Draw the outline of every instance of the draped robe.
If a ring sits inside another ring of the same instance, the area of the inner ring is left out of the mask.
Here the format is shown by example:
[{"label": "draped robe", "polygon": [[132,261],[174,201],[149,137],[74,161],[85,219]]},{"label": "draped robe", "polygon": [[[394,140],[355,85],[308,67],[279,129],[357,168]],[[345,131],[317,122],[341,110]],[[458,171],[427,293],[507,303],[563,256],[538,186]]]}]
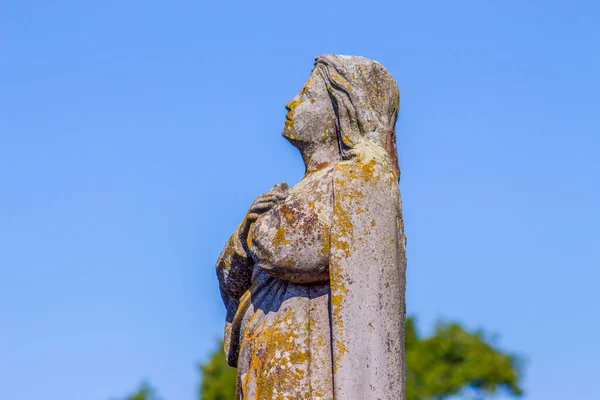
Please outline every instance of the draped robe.
[{"label": "draped robe", "polygon": [[288,198],[260,217],[251,228],[247,238],[241,238],[238,229],[229,240],[216,264],[221,291],[227,310],[225,353],[230,365],[238,368],[237,399],[281,399],[395,400],[404,399],[403,329],[405,314],[405,241],[401,211],[401,200],[396,178],[385,162],[359,157],[337,163],[308,176],[291,189]]}]

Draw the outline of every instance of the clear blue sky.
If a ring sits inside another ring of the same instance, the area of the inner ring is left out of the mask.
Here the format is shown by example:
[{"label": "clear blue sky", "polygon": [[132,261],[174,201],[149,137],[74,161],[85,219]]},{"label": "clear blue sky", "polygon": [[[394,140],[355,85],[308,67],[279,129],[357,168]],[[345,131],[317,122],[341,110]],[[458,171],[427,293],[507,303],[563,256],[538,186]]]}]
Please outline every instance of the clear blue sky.
[{"label": "clear blue sky", "polygon": [[600,6],[594,1],[348,1],[336,2],[60,1],[2,1],[0,23],[0,398],[14,400],[106,400],[129,393],[144,377],[153,383],[166,400],[195,400],[198,381],[196,365],[211,351],[222,332],[224,314],[213,267],[219,251],[253,199],[279,181],[296,183],[304,173],[299,154],[281,137],[286,102],[297,93],[310,72],[314,56],[324,53],[363,55],[382,62],[396,78],[401,89],[401,111],[397,129],[408,246],[408,309],[418,317],[424,333],[441,317],[499,334],[498,345],[528,357],[525,384],[528,400],[599,400],[600,260],[600,51]]}]

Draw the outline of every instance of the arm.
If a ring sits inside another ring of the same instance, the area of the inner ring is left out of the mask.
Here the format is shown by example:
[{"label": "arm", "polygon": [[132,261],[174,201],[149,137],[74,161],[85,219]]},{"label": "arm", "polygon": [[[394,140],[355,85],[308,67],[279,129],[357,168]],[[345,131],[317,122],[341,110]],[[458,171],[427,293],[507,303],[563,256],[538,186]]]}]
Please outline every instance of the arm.
[{"label": "arm", "polygon": [[239,299],[251,284],[251,278],[253,263],[251,258],[242,245],[239,233],[241,225],[235,231],[226,244],[217,261],[216,267],[221,296],[226,308],[226,318],[224,338],[224,349],[227,360],[230,365],[235,366],[237,362],[237,341],[232,337],[233,329],[232,329],[234,318],[239,306]]},{"label": "arm", "polygon": [[245,291],[249,289],[251,282],[252,271],[254,262],[249,252],[246,244],[250,228],[256,221],[259,216],[272,208],[279,202],[287,196],[287,184],[278,184],[270,191],[258,197],[253,203],[244,219],[240,225],[229,239],[218,259],[216,266],[222,297],[229,313],[231,309],[234,313],[237,308],[237,303]]},{"label": "arm", "polygon": [[332,206],[332,174],[327,174],[307,184],[301,192],[275,208],[254,226],[251,237],[253,253],[259,267],[276,278],[299,284],[322,282],[329,280],[328,266],[329,250],[329,232],[333,213]]},{"label": "arm", "polygon": [[241,234],[245,225],[246,219],[236,230],[230,238],[219,256],[216,267],[222,296],[227,307],[230,300],[239,300],[243,293],[249,288],[252,271],[253,261],[242,242]]},{"label": "arm", "polygon": [[287,184],[278,184],[270,191],[258,197],[253,203],[245,218],[229,239],[217,261],[216,268],[222,298],[227,310],[224,343],[228,363],[232,366],[236,366],[238,346],[232,327],[235,315],[238,309],[240,298],[250,287],[254,262],[251,256],[246,243],[250,228],[261,214],[269,210],[278,202],[287,196]]}]

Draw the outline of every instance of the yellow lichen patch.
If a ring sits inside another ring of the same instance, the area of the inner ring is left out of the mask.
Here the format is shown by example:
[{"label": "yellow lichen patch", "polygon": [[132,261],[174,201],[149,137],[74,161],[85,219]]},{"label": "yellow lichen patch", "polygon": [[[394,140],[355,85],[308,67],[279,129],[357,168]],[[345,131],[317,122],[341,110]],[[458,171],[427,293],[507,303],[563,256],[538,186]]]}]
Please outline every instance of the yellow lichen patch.
[{"label": "yellow lichen patch", "polygon": [[273,240],[273,244],[274,246],[278,246],[282,244],[288,244],[291,242],[285,238],[285,230],[282,226],[278,227],[275,235]]},{"label": "yellow lichen patch", "polygon": [[253,236],[249,234],[246,238],[246,245],[249,249],[252,245]]},{"label": "yellow lichen patch", "polygon": [[[331,297],[332,319],[332,328],[336,333],[335,351],[334,352],[335,355],[333,361],[334,371],[336,370],[336,366],[340,359],[347,351],[344,341],[344,334],[345,328],[341,313],[341,307],[343,306],[344,296],[343,294],[332,294]],[[341,291],[345,293],[347,290],[344,284],[340,286]]]},{"label": "yellow lichen patch", "polygon": [[294,109],[302,103],[301,99],[299,98],[295,98],[288,102],[287,106],[285,107],[289,109],[289,112],[293,113]]},{"label": "yellow lichen patch", "polygon": [[[335,203],[334,210],[335,222],[339,231],[340,238],[336,237],[334,241],[334,245],[338,248],[337,242],[346,242],[341,238],[346,237],[352,237],[354,229],[350,215],[348,210],[339,203]],[[338,246],[345,247],[342,244]]]},{"label": "yellow lichen patch", "polygon": [[336,358],[337,360],[338,362],[339,360],[339,358],[348,352],[348,351],[343,340],[339,340],[336,344],[338,354]]},{"label": "yellow lichen patch", "polygon": [[302,101],[299,96],[297,96],[285,105],[288,110],[286,117],[285,125],[288,127],[293,127],[294,125],[294,111],[302,102]]},{"label": "yellow lichen patch", "polygon": [[373,158],[367,163],[363,164],[361,168],[362,174],[363,179],[367,181],[371,180],[374,177],[375,173],[375,168],[376,162]]},{"label": "yellow lichen patch", "polygon": [[310,351],[305,340],[300,339],[307,334],[309,327],[307,322],[297,317],[291,307],[277,315],[276,320],[265,321],[252,331],[246,330],[245,339],[252,352],[249,368],[241,378],[243,398],[260,400],[267,399],[287,399],[310,398],[310,394],[307,390],[307,383],[308,363],[310,359]]},{"label": "yellow lichen patch", "polygon": [[345,241],[338,240],[334,241],[334,248],[337,250],[342,251],[347,255],[349,254],[350,248],[349,243],[346,241]]},{"label": "yellow lichen patch", "polygon": [[[323,240],[323,246],[321,250],[321,254],[322,254],[325,256],[329,256],[331,249],[331,243],[329,238],[325,238],[325,240]],[[329,228],[325,226],[324,230],[328,232]]]},{"label": "yellow lichen patch", "polygon": [[294,261],[292,257],[288,257],[290,258],[285,259],[283,263],[283,266],[287,268],[289,268],[293,265]]}]

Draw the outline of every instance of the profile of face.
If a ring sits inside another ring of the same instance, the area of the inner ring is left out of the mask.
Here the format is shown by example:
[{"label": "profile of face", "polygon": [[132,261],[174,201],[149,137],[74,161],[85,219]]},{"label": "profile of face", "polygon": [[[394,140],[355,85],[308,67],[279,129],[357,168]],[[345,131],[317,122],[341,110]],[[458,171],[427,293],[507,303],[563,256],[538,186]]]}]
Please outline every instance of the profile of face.
[{"label": "profile of face", "polygon": [[316,69],[315,68],[301,90],[286,106],[287,111],[285,125],[281,134],[287,139],[296,147],[302,151],[303,148],[331,144],[335,138],[335,128],[336,118],[331,100],[328,93],[326,85]]}]

